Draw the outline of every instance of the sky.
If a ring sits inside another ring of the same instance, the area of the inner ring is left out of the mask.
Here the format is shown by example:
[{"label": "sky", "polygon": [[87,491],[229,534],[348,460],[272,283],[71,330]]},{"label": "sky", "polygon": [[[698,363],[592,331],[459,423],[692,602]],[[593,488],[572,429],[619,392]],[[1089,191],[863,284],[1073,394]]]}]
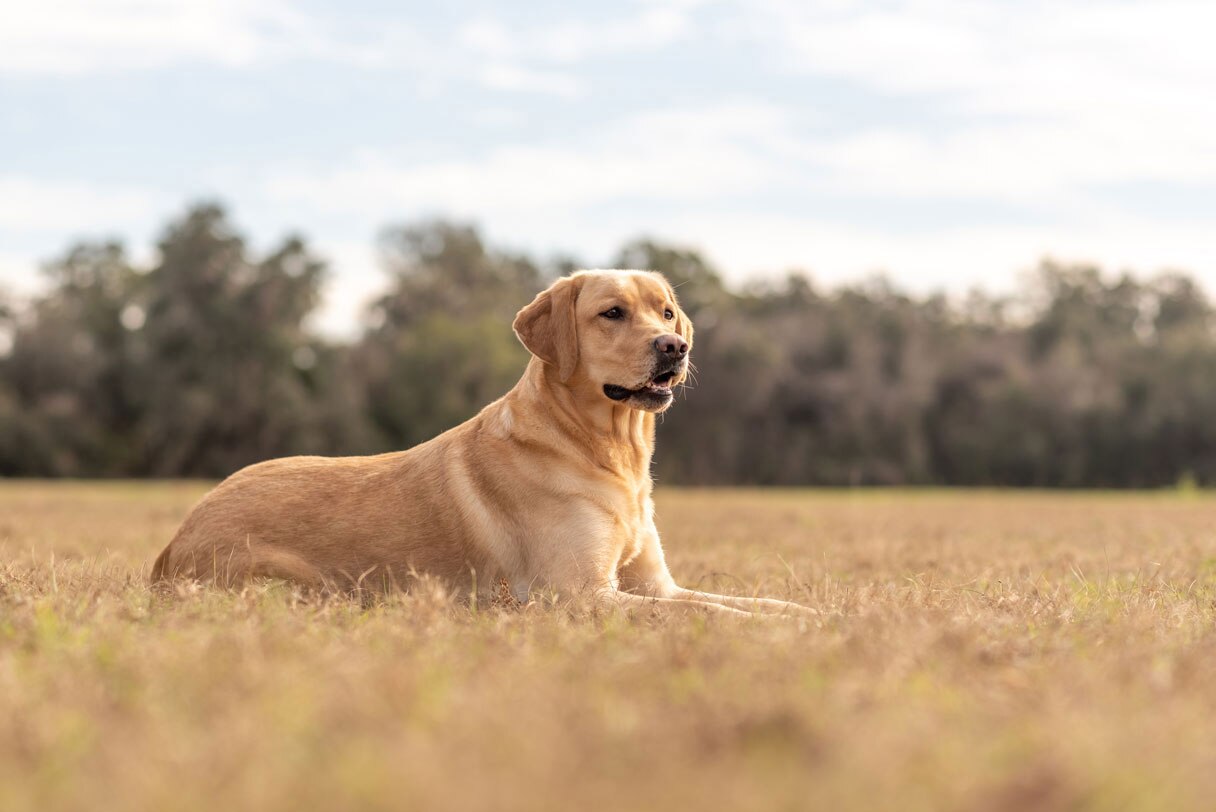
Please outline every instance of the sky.
[{"label": "sky", "polygon": [[375,254],[375,237],[385,225],[438,216],[476,222],[492,244],[542,255],[571,255],[602,266],[624,241],[642,234],[700,249],[735,282],[800,268],[826,286],[881,273],[913,292],[1011,289],[1043,256],[1147,273],[1166,268],[1190,270],[1216,292],[1216,6],[1212,2],[1042,0],[791,0],[568,2],[433,2],[253,0],[0,0],[0,287],[22,296],[37,291],[40,265],[79,239],[119,238],[146,260],[165,225],[197,200],[221,200],[257,250],[300,231],[333,266],[318,326],[335,336],[354,333],[362,305],[385,284]]}]

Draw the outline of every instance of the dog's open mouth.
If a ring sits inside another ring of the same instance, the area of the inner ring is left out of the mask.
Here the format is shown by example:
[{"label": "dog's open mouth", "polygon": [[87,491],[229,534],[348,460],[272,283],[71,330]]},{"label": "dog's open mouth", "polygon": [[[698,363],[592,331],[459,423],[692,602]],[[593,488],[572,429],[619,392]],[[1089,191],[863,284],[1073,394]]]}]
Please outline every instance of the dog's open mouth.
[{"label": "dog's open mouth", "polygon": [[604,385],[603,390],[606,396],[615,401],[622,401],[634,396],[667,397],[672,396],[672,384],[677,374],[677,370],[669,370],[658,375],[637,389],[630,389],[622,386],[609,384]]}]

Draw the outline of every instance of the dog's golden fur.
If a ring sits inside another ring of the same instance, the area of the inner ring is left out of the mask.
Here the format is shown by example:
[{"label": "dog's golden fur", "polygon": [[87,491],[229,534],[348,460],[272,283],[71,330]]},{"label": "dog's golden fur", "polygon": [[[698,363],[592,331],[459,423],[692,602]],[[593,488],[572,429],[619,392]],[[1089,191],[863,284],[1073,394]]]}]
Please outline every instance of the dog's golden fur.
[{"label": "dog's golden fur", "polygon": [[[638,271],[583,271],[559,280],[518,314],[514,330],[534,356],[516,387],[470,420],[413,449],[368,457],[291,457],[245,467],[220,484],[197,505],[153,566],[153,581],[188,578],[234,584],[256,575],[283,578],[320,588],[380,590],[420,574],[437,577],[462,590],[496,591],[504,582],[520,601],[536,590],[593,594],[599,601],[629,607],[656,601],[677,608],[731,613],[799,611],[802,607],[782,601],[715,595],[679,588],[669,574],[654,521],[650,470],[656,414],[672,402],[669,387],[683,382],[694,331],[672,288],[660,274]],[[659,364],[674,364],[666,375],[654,376]]]}]

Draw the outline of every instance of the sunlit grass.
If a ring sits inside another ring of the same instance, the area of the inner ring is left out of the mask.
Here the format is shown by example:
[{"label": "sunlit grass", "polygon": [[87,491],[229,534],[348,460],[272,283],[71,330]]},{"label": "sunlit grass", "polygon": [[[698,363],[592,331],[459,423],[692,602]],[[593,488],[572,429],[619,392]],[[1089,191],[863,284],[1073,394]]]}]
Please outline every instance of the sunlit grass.
[{"label": "sunlit grass", "polygon": [[747,622],[591,615],[573,606],[469,609],[433,589],[367,606],[344,600],[305,600],[283,584],[265,584],[237,593],[198,589],[157,597],[144,585],[148,565],[205,486],[197,483],[15,483],[0,485],[0,809],[561,809],[581,808],[850,809],[1209,809],[1216,783],[1216,500],[1206,494],[1070,494],[927,491],[663,491],[658,503],[669,561],[679,581],[708,588],[797,599],[819,611],[810,621]]}]

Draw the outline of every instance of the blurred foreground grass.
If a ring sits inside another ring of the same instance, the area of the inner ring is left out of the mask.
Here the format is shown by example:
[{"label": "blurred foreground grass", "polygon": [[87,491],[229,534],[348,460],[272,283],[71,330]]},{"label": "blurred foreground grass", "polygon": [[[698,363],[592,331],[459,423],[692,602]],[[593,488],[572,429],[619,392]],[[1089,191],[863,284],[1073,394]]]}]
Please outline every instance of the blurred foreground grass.
[{"label": "blurred foreground grass", "polygon": [[149,564],[205,485],[104,483],[0,483],[0,810],[425,809],[563,810],[576,808],[855,809],[1211,809],[1216,792],[1216,499],[1204,494],[1068,494],[977,492],[662,491],[658,501],[669,561],[679,581],[707,588],[794,598],[821,612],[810,622],[591,617],[573,610],[471,611],[435,594],[402,596],[368,609],[346,601],[303,602],[282,585],[154,598],[143,581]]}]

